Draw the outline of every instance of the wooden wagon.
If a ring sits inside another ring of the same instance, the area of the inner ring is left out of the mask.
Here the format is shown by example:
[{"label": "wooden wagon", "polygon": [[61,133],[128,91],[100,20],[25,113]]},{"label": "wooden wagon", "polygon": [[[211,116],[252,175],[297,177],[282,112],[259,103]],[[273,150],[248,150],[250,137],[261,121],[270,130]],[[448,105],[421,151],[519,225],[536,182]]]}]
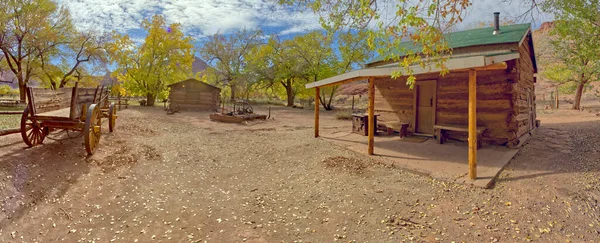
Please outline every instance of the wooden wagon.
[{"label": "wooden wagon", "polygon": [[[108,116],[110,131],[113,132],[116,115],[116,111],[113,104],[108,104],[108,95],[104,95],[103,88],[89,89],[78,89],[77,84],[72,88],[64,88],[54,91],[37,88],[26,87],[26,93],[28,101],[27,106],[23,112],[21,120],[21,134],[24,142],[30,147],[41,144],[50,132],[56,129],[63,129],[69,131],[78,131],[83,133],[85,149],[90,156],[96,151],[101,135],[102,118]],[[41,115],[40,113],[62,109],[69,106],[69,116]],[[93,98],[90,97],[93,89]],[[41,100],[36,101],[37,97]]]},{"label": "wooden wagon", "polygon": [[[103,118],[109,118],[109,132],[113,132],[115,127],[117,115],[116,114],[117,108],[114,102],[110,102],[110,89],[103,87],[97,87],[94,97],[94,102],[99,101],[96,103],[100,106],[100,110]],[[98,88],[100,89],[98,92]]]}]

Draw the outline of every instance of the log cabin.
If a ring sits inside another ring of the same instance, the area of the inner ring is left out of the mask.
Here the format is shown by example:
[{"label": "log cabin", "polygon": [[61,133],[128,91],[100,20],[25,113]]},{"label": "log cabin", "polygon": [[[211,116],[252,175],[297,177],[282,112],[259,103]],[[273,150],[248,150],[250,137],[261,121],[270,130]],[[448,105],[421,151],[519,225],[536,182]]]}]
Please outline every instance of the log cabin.
[{"label": "log cabin", "polygon": [[[442,76],[438,67],[434,64],[424,67],[417,65],[410,67],[416,80],[412,89],[406,85],[407,75],[392,79],[392,73],[398,69],[398,63],[381,58],[377,58],[364,65],[364,68],[308,84],[306,88],[315,88],[318,96],[319,88],[360,80],[368,80],[369,84],[369,124],[373,124],[375,113],[379,114],[380,123],[397,123],[408,124],[408,130],[414,134],[435,136],[440,142],[448,138],[469,142],[469,174],[472,179],[476,179],[476,152],[482,142],[495,145],[517,146],[527,139],[536,126],[535,85],[537,68],[530,24],[520,24],[499,26],[498,13],[494,13],[495,17],[495,26],[450,33],[444,36],[452,52],[445,64],[450,72]],[[401,43],[403,52],[394,53],[401,58],[409,52],[419,53],[419,47],[409,43]],[[369,125],[368,153],[373,155],[374,133]],[[318,124],[318,103],[315,110],[315,137],[319,137]]]},{"label": "log cabin", "polygon": [[179,109],[186,110],[209,111],[215,111],[219,108],[220,100],[220,93],[221,89],[217,87],[200,81],[192,78],[168,85],[170,89],[169,98],[171,105]]}]

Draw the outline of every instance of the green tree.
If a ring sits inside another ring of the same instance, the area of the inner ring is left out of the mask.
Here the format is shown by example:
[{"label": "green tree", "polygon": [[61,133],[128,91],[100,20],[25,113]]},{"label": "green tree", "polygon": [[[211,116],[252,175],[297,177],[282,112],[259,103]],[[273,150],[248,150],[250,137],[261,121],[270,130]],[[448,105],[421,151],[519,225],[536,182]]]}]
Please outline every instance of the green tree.
[{"label": "green tree", "polygon": [[[80,78],[75,77],[78,72],[88,72],[95,66],[105,66],[108,62],[108,56],[106,49],[109,42],[109,36],[97,35],[92,32],[80,32],[73,30],[68,36],[68,42],[60,48],[56,48],[54,52],[41,52],[39,56],[40,62],[40,70],[37,76],[50,87],[54,89],[59,88],[63,88],[71,82],[80,80]],[[55,65],[49,62],[53,59],[60,59],[60,65]],[[83,65],[90,62],[93,65]]]},{"label": "green tree", "polygon": [[[308,95],[304,86],[308,82],[312,82],[351,70],[356,67],[358,63],[365,61],[371,54],[366,40],[369,32],[354,33],[350,31],[336,34],[335,38],[321,31],[314,31],[302,35],[298,35],[291,39],[282,41],[276,36],[271,36],[265,44],[256,46],[250,49],[247,59],[248,64],[246,72],[248,76],[254,76],[258,83],[264,84],[264,88],[269,88],[273,91],[283,91],[288,106],[293,106],[297,95],[314,97],[312,93]],[[332,109],[331,104],[338,86],[323,88],[319,98],[325,109]]]},{"label": "green tree", "polygon": [[[304,81],[304,83],[311,82],[315,82],[324,78],[330,77],[337,74],[336,66],[338,60],[332,47],[333,39],[321,31],[314,31],[306,34],[297,36],[288,43],[290,52],[294,59],[300,60],[297,63],[295,68],[299,71],[299,75]],[[328,93],[334,93],[336,88],[326,88],[322,90],[319,98],[323,101],[324,95]],[[332,108],[330,103],[323,104],[325,109],[330,110]]]},{"label": "green tree", "polygon": [[[291,73],[293,75],[290,80],[295,80],[297,81],[283,86],[286,88],[291,87],[296,94],[304,90],[304,84],[308,82],[313,82],[352,70],[367,59],[371,57],[371,52],[368,46],[367,38],[371,32],[367,31],[363,31],[355,33],[351,31],[343,32],[339,32],[336,36],[328,35],[321,31],[314,31],[306,34],[297,36],[291,40],[284,43],[289,53],[287,59],[295,61],[289,64],[294,66]],[[332,102],[336,92],[339,87],[338,85],[322,88],[319,97],[320,102],[325,109],[329,110],[333,109]]]},{"label": "green tree", "polygon": [[[287,102],[287,106],[293,106],[297,93],[304,89],[303,85],[306,83],[306,79],[301,78],[303,69],[302,62],[294,49],[294,42],[298,37],[291,40],[282,41],[278,36],[273,35],[269,39],[266,44],[257,46],[251,50],[248,56],[248,72],[255,73],[259,84],[263,85],[263,90],[270,88],[271,91],[284,91],[284,97]],[[276,88],[280,85],[282,89]]]},{"label": "green tree", "polygon": [[[448,73],[445,63],[451,51],[443,36],[444,32],[457,23],[461,22],[466,9],[471,5],[471,0],[436,0],[416,1],[400,0],[388,2],[373,0],[339,1],[325,0],[278,0],[280,4],[295,7],[302,10],[311,10],[320,15],[320,21],[323,27],[331,34],[344,30],[351,30],[360,32],[372,29],[376,30],[366,34],[368,46],[374,50],[378,50],[379,54],[388,60],[397,61],[400,68],[393,76],[409,75],[408,84],[412,86],[414,82],[410,66],[415,65],[425,66],[427,64],[432,63],[441,68],[443,74]],[[400,43],[405,40],[409,40],[421,47],[420,52],[410,52],[405,56],[397,56],[393,50],[397,50]],[[392,11],[391,17],[386,17]]]},{"label": "green tree", "polygon": [[[363,30],[358,32],[348,31],[338,33],[337,43],[337,47],[339,55],[334,63],[334,74],[344,73],[356,68],[358,64],[363,63],[372,57],[373,53],[369,47],[368,38],[374,33],[370,30]],[[337,91],[340,86],[338,85],[322,88],[319,96],[320,102],[325,109],[329,110],[333,108],[331,104]]]},{"label": "green tree", "polygon": [[67,10],[65,7],[58,7],[52,0],[6,0],[0,2],[0,8],[3,14],[0,17],[0,49],[4,57],[3,61],[5,66],[13,73],[18,82],[20,93],[20,100],[25,101],[25,92],[24,87],[35,74],[39,67],[40,60],[40,56],[57,51],[59,46],[68,42],[67,37],[72,29],[71,19]]},{"label": "green tree", "polygon": [[599,81],[600,69],[600,2],[597,0],[571,0],[567,1],[553,0],[547,0],[544,5],[544,9],[552,13],[556,16],[555,27],[550,33],[556,37],[551,43],[555,49],[555,57],[564,63],[563,71],[567,69],[571,71],[573,75],[569,78],[570,82],[574,82],[575,98],[572,109],[580,109],[581,99],[582,95],[586,88],[592,82]]},{"label": "green tree", "polygon": [[[83,65],[90,62],[94,65],[103,64],[107,61],[104,45],[108,39],[102,36],[98,36],[90,32],[80,32],[74,28],[67,8],[58,6],[53,0],[8,0],[0,2],[0,7],[5,15],[0,16],[0,49],[2,53],[0,60],[0,72],[8,70],[15,76],[19,86],[21,100],[25,99],[24,87],[32,77],[39,79],[48,87],[55,89],[70,85],[70,81],[75,81],[76,70],[87,69],[92,65]],[[50,62],[59,60],[60,64],[53,64]]]},{"label": "green tree", "polygon": [[192,63],[194,60],[192,39],[184,35],[179,24],[171,24],[167,26],[163,17],[159,15],[155,15],[151,20],[144,20],[142,26],[148,33],[143,44],[139,46],[135,44],[128,35],[113,34],[114,42],[109,47],[111,58],[117,65],[116,73],[118,80],[122,81],[122,85],[130,94],[137,95],[144,95],[147,99],[147,104],[153,106],[157,97],[164,96],[167,89],[167,85],[184,79],[191,76]]},{"label": "green tree", "polygon": [[212,73],[216,82],[223,86],[229,87],[231,100],[236,98],[237,89],[241,87],[248,87],[247,83],[248,79],[245,75],[246,68],[248,64],[248,57],[250,50],[261,44],[262,31],[256,30],[249,30],[243,29],[227,37],[221,33],[217,33],[209,37],[200,52],[202,57],[213,69]]},{"label": "green tree", "polygon": [[9,86],[5,84],[1,85],[0,86],[0,96],[8,95],[11,91],[13,89]]}]

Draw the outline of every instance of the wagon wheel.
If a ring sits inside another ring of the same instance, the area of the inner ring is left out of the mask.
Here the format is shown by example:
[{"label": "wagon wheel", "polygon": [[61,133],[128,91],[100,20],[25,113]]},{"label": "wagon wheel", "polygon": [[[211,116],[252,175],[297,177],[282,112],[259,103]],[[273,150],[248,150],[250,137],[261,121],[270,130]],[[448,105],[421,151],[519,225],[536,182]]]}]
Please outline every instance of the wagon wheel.
[{"label": "wagon wheel", "polygon": [[251,114],[253,113],[253,109],[251,105],[250,107],[249,104],[246,108],[246,113]]},{"label": "wagon wheel", "polygon": [[101,132],[101,118],[102,114],[96,104],[92,104],[88,109],[86,117],[86,120],[83,132],[84,132],[84,142],[86,150],[88,155],[92,155],[96,150],[100,140]]},{"label": "wagon wheel", "polygon": [[46,127],[42,127],[41,122],[37,120],[32,118],[29,111],[29,107],[26,107],[22,115],[20,127],[22,137],[24,142],[30,147],[32,147],[41,144],[48,133],[49,129]]},{"label": "wagon wheel", "polygon": [[113,103],[112,102],[109,106],[108,116],[109,122],[109,131],[112,132],[113,132],[116,124],[116,117],[117,119],[115,104]]}]

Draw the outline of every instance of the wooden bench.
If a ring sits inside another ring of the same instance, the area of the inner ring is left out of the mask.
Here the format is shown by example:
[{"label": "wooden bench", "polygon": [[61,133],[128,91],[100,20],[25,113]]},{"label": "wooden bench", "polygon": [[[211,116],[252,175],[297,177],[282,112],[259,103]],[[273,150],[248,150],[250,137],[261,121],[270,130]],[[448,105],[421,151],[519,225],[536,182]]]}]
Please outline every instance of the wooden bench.
[{"label": "wooden bench", "polygon": [[409,123],[401,122],[386,122],[385,125],[387,129],[388,135],[392,135],[394,132],[398,132],[400,137],[402,138],[407,136],[407,129],[409,125]]},{"label": "wooden bench", "polygon": [[[468,126],[452,125],[434,125],[434,134],[436,139],[439,144],[441,144],[445,143],[447,138],[446,131],[467,132],[468,134]],[[482,144],[482,140],[481,137],[484,131],[485,131],[485,127],[477,127],[476,132],[477,130],[477,149],[481,148]]]}]

